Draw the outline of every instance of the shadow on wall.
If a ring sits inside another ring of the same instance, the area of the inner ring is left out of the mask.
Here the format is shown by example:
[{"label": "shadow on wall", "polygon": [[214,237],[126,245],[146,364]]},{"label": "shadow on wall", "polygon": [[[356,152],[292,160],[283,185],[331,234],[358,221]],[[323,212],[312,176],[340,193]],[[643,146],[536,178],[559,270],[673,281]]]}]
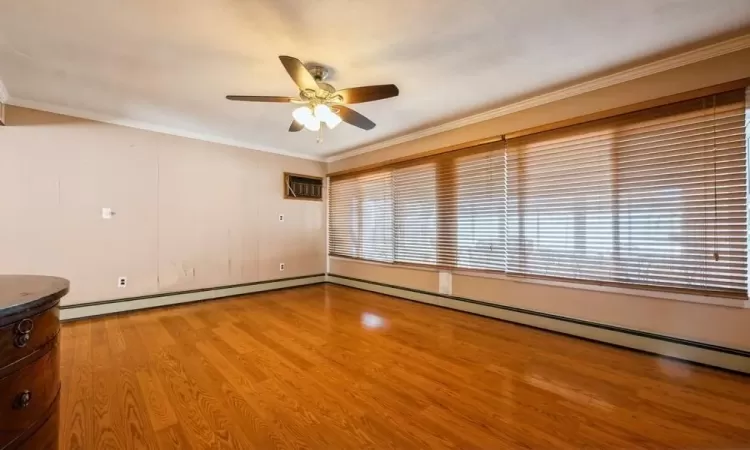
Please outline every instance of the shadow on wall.
[{"label": "shadow on wall", "polygon": [[80,119],[69,116],[60,115],[51,113],[39,114],[33,110],[10,105],[6,107],[6,126],[36,126],[45,125],[70,124],[91,122],[84,119]]},{"label": "shadow on wall", "polygon": [[731,39],[750,34],[750,27],[742,27],[734,30],[716,35],[706,39],[697,40],[690,43],[644,57],[632,60],[607,69],[576,78],[567,79],[541,89],[531,91],[497,102],[490,102],[480,105],[473,109],[460,112],[454,115],[432,122],[428,122],[389,137],[391,138],[412,133],[422,129],[437,126],[470,116],[482,113],[527,99],[542,95],[572,86],[583,83],[667,58]]}]

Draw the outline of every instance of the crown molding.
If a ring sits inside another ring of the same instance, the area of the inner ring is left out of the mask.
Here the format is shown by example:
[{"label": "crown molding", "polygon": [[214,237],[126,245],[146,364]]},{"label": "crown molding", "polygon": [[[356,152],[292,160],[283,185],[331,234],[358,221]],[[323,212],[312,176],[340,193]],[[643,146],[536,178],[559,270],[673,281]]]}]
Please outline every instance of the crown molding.
[{"label": "crown molding", "polygon": [[117,117],[99,113],[42,102],[14,97],[7,97],[6,104],[14,106],[37,110],[46,112],[132,128],[192,139],[219,144],[281,155],[315,161],[324,162],[326,158],[291,152],[271,147],[262,146],[239,140],[174,128],[131,119]]},{"label": "crown molding", "polygon": [[419,139],[507,115],[517,112],[590,92],[706,60],[742,50],[750,48],[750,34],[744,35],[702,47],[618,72],[576,84],[473,115],[368,145],[356,148],[328,157],[325,162],[333,162]]}]

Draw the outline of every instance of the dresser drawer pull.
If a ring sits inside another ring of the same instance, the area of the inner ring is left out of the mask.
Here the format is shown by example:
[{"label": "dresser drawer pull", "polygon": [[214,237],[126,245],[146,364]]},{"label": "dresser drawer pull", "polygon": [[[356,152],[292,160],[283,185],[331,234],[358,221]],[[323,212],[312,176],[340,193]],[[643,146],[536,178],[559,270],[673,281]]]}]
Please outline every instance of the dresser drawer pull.
[{"label": "dresser drawer pull", "polygon": [[26,408],[30,404],[31,398],[31,391],[26,390],[16,396],[13,405],[13,409],[19,410]]},{"label": "dresser drawer pull", "polygon": [[27,318],[18,323],[15,328],[15,333],[14,344],[17,348],[21,348],[25,347],[28,343],[30,339],[30,334],[34,327],[33,321]]}]

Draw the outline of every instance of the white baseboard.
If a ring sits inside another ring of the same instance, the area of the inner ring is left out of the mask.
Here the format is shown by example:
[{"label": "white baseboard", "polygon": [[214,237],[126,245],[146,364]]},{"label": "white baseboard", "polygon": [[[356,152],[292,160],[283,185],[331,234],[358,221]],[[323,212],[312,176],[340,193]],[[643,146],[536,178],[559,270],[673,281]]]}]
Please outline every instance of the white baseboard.
[{"label": "white baseboard", "polygon": [[325,274],[315,275],[239,285],[197,290],[193,291],[159,294],[134,298],[64,306],[60,307],[60,319],[64,321],[144,309],[215,299],[273,290],[321,283],[325,281]]},{"label": "white baseboard", "polygon": [[722,347],[666,336],[573,319],[534,311],[521,309],[474,300],[436,294],[340,276],[329,274],[325,277],[327,282],[443,307],[512,322],[623,347],[639,350],[654,354],[750,374],[750,352]]}]

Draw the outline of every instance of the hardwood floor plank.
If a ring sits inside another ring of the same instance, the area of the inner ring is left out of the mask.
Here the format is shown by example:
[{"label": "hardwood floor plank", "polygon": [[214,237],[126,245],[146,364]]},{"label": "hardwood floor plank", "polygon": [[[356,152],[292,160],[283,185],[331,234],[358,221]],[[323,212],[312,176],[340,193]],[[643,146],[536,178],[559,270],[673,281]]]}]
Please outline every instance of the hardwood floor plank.
[{"label": "hardwood floor plank", "polygon": [[284,345],[266,334],[267,332],[263,332],[246,322],[236,324],[237,327],[247,334],[249,338],[273,351],[278,355],[302,370],[306,370],[313,366],[313,363],[306,358],[304,352],[300,352],[299,348],[295,348],[290,345]]},{"label": "hardwood floor plank", "polygon": [[127,347],[122,329],[122,322],[127,319],[119,316],[115,316],[104,320],[104,328],[106,331],[106,337],[113,354],[118,354],[126,351]]},{"label": "hardwood floor plank", "polygon": [[91,415],[93,390],[93,368],[91,362],[91,322],[80,322],[69,328],[65,325],[61,332],[61,353],[73,355],[70,359],[70,365],[61,367],[61,401],[60,412],[61,416],[60,441],[62,448],[74,450],[84,450],[94,448],[93,420]]},{"label": "hardwood floor plank", "polygon": [[230,358],[234,363],[239,366],[244,376],[254,383],[258,383],[267,379],[274,374],[269,374],[270,368],[266,365],[260,364],[256,357],[256,352],[246,355],[235,352],[226,342],[215,336],[211,336],[210,339],[203,340],[202,342],[210,343],[218,352],[226,358]]},{"label": "hardwood floor plank", "polygon": [[[271,439],[274,447],[283,448],[312,448],[310,444],[311,438],[307,440],[303,439],[305,423],[293,419],[297,411],[291,410],[285,404],[280,403],[277,395],[269,393],[268,381],[250,384],[233,378],[230,370],[224,377],[208,359],[202,358],[206,372],[215,380],[233,379],[233,383],[229,381],[220,384],[221,389],[230,401],[230,404],[237,416],[243,420],[248,420],[259,430],[267,435],[254,436],[250,439]],[[217,338],[212,342],[217,348],[222,341]],[[267,444],[259,447],[266,448]]]},{"label": "hardwood floor plank", "polygon": [[158,432],[178,424],[177,418],[161,382],[149,369],[144,370],[139,370],[136,374],[137,381],[146,403],[146,410],[148,413],[152,428]]},{"label": "hardwood floor plank", "polygon": [[139,382],[131,365],[123,364],[119,369],[117,388],[115,398],[121,402],[119,407],[122,411],[122,422],[126,427],[125,437],[126,441],[125,448],[154,450],[158,449],[155,432],[149,417],[149,408],[139,386]]},{"label": "hardwood floor plank", "polygon": [[254,348],[257,344],[249,340],[247,335],[243,331],[236,327],[234,323],[230,321],[225,321],[218,326],[212,329],[213,333],[224,341],[228,345],[232,347],[237,354],[246,354],[252,352]]},{"label": "hardwood floor plank", "polygon": [[200,335],[188,322],[185,318],[178,316],[173,316],[169,317],[164,317],[159,320],[175,342],[178,342],[182,345],[192,344],[193,343],[200,339]]},{"label": "hardwood floor plank", "polygon": [[160,450],[190,450],[195,448],[186,438],[181,426],[177,425],[173,425],[157,432],[157,442]]},{"label": "hardwood floor plank", "polygon": [[[147,316],[141,315],[139,318],[140,324],[136,328],[141,337],[142,342],[149,348],[159,348],[177,345],[177,343],[160,321],[161,316],[156,316],[150,321]],[[149,354],[153,356],[153,352]]]},{"label": "hardwood floor plank", "polygon": [[211,379],[220,379],[220,391],[229,404],[234,413],[249,430],[246,434],[256,448],[283,448],[284,439],[269,425],[269,415],[262,409],[263,405],[257,402],[259,395],[258,389],[254,387],[257,383],[246,377],[244,372],[230,360],[226,358],[212,341],[197,343],[196,348],[203,354],[204,370],[218,373]]},{"label": "hardwood floor plank", "polygon": [[[115,449],[128,448],[126,444],[127,439],[126,435],[128,431],[124,418],[125,411],[122,410],[122,399],[116,398],[117,392],[118,372],[117,368],[107,368],[95,365],[93,376],[93,395],[91,399],[92,416],[94,439],[94,448],[101,449]],[[117,364],[113,359],[112,363]]]},{"label": "hardwood floor plank", "polygon": [[171,400],[176,403],[175,407],[180,423],[187,432],[199,437],[199,442],[208,448],[231,449],[254,448],[240,430],[240,426],[236,422],[230,421],[223,401],[215,396],[215,386],[216,380],[207,380],[192,355],[175,347],[162,349],[159,353],[158,367],[163,376],[162,381],[169,386]]},{"label": "hardwood floor plank", "polygon": [[143,324],[137,320],[133,320],[133,316],[125,315],[119,317],[126,349],[126,356],[128,362],[127,366],[131,368],[136,372],[143,370],[148,370],[151,364],[148,348],[138,328]]},{"label": "hardwood floor plank", "polygon": [[512,324],[338,286],[320,285],[63,324],[61,334],[61,449],[279,449],[568,448],[737,448],[750,445],[750,377],[661,358]]}]

